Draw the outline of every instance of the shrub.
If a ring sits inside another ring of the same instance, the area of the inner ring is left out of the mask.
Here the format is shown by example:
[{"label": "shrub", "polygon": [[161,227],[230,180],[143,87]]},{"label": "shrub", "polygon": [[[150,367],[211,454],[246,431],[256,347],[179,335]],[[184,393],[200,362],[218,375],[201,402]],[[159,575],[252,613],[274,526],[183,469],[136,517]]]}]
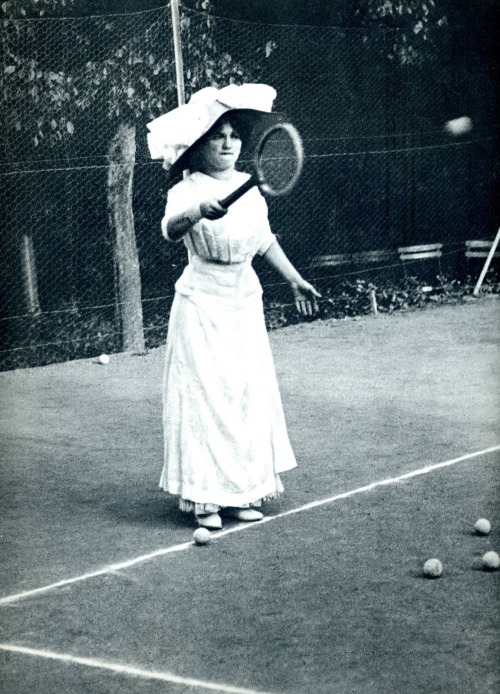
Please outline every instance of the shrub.
[{"label": "shrub", "polygon": [[[407,277],[399,281],[384,279],[374,282],[361,279],[351,280],[343,280],[334,285],[319,286],[323,298],[319,302],[319,312],[315,318],[326,319],[332,318],[339,319],[367,315],[372,312],[372,295],[374,295],[378,312],[390,314],[400,310],[420,309],[430,305],[461,302],[465,297],[472,295],[475,284],[469,276],[463,281],[448,278],[443,275],[437,275],[432,286],[415,277]],[[304,320],[308,321],[312,318],[300,318],[293,304],[273,299],[266,304],[266,322],[268,329],[275,329]],[[481,294],[500,294],[500,281],[498,276],[490,274],[482,286]]]}]

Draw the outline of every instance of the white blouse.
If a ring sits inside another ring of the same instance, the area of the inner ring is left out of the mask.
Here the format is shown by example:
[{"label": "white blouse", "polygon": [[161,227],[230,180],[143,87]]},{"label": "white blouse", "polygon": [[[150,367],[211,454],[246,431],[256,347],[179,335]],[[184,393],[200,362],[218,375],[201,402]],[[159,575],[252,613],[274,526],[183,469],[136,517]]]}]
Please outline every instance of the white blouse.
[{"label": "white blouse", "polygon": [[[257,254],[264,254],[276,239],[269,226],[267,203],[256,186],[228,208],[228,214],[218,220],[203,219],[192,227],[191,231],[184,235],[183,240],[191,255],[198,256],[203,260],[230,264],[243,262],[250,259]],[[235,171],[230,180],[223,181],[199,172],[194,172],[173,187],[168,194],[165,215],[161,224],[163,236],[168,240],[167,223],[172,216],[184,213],[189,208],[214,197],[220,200],[236,189],[249,178],[248,174]]]}]

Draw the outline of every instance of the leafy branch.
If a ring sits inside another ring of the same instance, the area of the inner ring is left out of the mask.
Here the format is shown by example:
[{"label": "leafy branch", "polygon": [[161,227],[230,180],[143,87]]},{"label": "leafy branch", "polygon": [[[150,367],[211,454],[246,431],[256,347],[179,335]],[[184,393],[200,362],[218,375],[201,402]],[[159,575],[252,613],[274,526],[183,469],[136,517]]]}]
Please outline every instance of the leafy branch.
[{"label": "leafy branch", "polygon": [[422,65],[432,52],[434,45],[434,29],[448,25],[448,18],[437,5],[435,0],[360,0],[354,14],[364,27],[383,26],[388,29],[393,30],[390,44],[387,48],[387,57],[401,65]]}]

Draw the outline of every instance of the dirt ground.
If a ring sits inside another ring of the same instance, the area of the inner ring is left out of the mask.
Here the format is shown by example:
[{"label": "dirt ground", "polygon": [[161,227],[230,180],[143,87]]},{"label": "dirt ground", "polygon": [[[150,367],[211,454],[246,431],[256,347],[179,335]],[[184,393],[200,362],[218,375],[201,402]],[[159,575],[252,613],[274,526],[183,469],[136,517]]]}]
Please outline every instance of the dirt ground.
[{"label": "dirt ground", "polygon": [[[500,572],[488,575],[480,569],[480,552],[500,547],[498,450],[434,473],[396,484],[215,540],[210,546],[147,562],[120,575],[106,575],[3,606],[3,642],[120,662],[265,691],[302,694],[335,693],[498,692],[498,605]],[[284,477],[286,492],[281,501],[267,504],[267,515],[275,515],[397,475],[492,448],[499,444],[499,299],[487,298],[474,302],[394,315],[341,321],[321,321],[275,330],[270,337],[289,430],[299,467]],[[162,462],[161,395],[163,349],[141,356],[113,355],[107,367],[92,359],[0,374],[2,449],[1,549],[3,565],[1,595],[7,596],[89,572],[123,560],[189,541],[194,527],[157,488]],[[2,682],[4,692],[189,692],[203,689],[112,674],[5,652]],[[421,578],[422,561],[440,551],[448,573],[434,583]],[[477,517],[488,514],[497,529],[487,538],[475,538],[471,529]]]}]

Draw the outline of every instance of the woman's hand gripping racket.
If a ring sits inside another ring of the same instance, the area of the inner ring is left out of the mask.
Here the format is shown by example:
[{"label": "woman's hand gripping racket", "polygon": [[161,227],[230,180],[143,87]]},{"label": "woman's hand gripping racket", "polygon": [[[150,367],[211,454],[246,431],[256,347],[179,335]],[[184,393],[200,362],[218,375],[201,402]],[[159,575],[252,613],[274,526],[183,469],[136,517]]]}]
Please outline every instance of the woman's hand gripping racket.
[{"label": "woman's hand gripping racket", "polygon": [[254,172],[248,180],[224,199],[219,201],[221,206],[227,208],[235,202],[253,187],[258,186],[263,193],[274,196],[279,196],[287,194],[294,188],[301,174],[304,157],[301,137],[295,127],[289,123],[278,123],[265,131],[257,145],[254,158]]}]

